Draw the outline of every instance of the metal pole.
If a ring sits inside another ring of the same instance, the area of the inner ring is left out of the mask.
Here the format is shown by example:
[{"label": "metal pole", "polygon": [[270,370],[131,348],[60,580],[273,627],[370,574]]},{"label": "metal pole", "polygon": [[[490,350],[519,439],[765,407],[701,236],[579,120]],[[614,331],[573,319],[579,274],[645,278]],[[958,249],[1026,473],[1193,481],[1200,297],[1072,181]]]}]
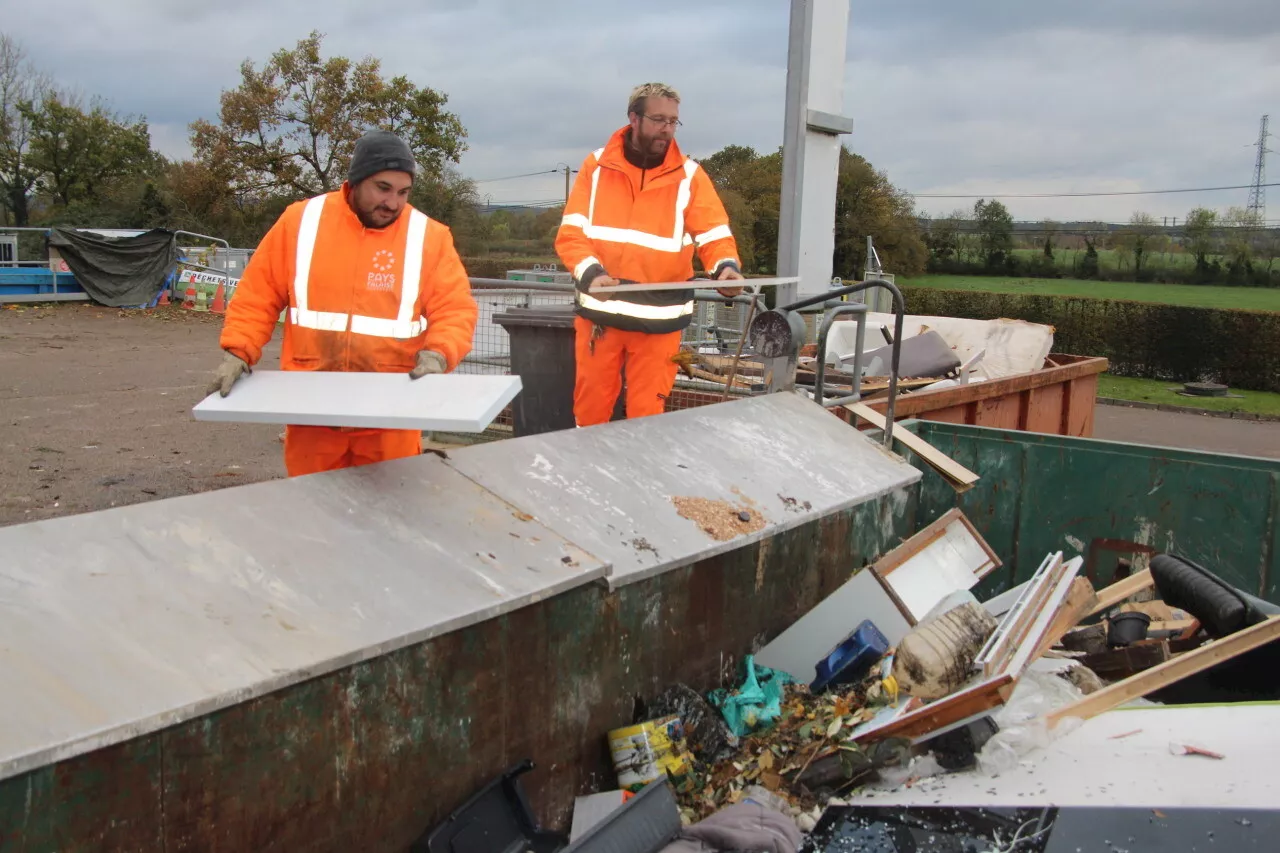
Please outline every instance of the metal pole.
[{"label": "metal pole", "polygon": [[[812,0],[791,0],[784,122],[783,166],[776,271],[779,276],[795,277],[800,274],[800,214],[803,177],[805,124],[804,113],[807,104],[813,13]],[[764,374],[767,387],[770,392],[794,389],[797,363],[795,354],[782,357],[764,360]],[[781,285],[777,285],[775,305],[786,305],[796,300],[799,284]]]}]

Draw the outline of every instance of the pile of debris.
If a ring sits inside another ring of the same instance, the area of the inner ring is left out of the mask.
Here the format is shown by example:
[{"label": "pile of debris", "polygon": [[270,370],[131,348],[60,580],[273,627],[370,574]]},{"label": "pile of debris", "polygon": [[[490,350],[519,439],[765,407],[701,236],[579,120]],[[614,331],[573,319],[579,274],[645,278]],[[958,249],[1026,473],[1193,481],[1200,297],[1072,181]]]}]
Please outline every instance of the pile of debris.
[{"label": "pile of debris", "polygon": [[[1042,701],[1032,712],[1036,719],[1017,721],[1049,733],[1061,720],[1084,719],[1145,696],[1172,703],[1280,699],[1279,661],[1280,608],[1236,590],[1202,567],[1173,555],[1156,555],[1144,569],[1098,591],[1081,573],[1083,558],[1049,553],[1028,581],[982,602],[971,591],[1000,567],[1000,560],[960,510],[950,511],[849,581],[745,662],[740,687],[703,696],[684,686],[671,689],[644,711],[658,716],[670,738],[655,754],[642,744],[612,742],[620,776],[637,787],[665,775],[676,791],[684,822],[693,823],[741,802],[765,804],[794,818],[801,830],[811,831],[828,805],[839,805],[887,767],[906,766],[911,757],[930,752],[944,771],[977,767],[983,749],[1011,748],[999,738],[1001,716],[1021,682]],[[1059,679],[1051,690],[1043,690],[1044,678]]]},{"label": "pile of debris", "polygon": [[[899,393],[949,387],[1002,378],[1055,366],[1050,357],[1054,331],[1051,326],[1007,319],[986,321],[957,318],[909,315],[904,318],[899,367]],[[888,394],[894,323],[894,315],[869,313],[865,319],[863,347],[858,348],[855,320],[833,322],[822,355],[814,343],[802,348],[797,371],[797,385],[816,387],[818,360],[824,361],[824,385],[828,394],[846,395],[852,392],[854,361],[860,364],[860,392],[867,401]],[[745,392],[764,390],[765,365],[752,355],[738,356],[700,350],[684,350],[675,360],[687,377]]]}]

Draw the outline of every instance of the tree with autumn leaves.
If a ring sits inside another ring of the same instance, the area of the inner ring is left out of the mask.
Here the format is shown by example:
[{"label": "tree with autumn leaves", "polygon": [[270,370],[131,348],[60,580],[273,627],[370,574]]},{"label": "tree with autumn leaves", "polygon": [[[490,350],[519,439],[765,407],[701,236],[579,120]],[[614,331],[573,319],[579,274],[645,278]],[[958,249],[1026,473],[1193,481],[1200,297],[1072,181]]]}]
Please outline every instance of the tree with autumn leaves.
[{"label": "tree with autumn leaves", "polygon": [[378,59],[370,57],[355,62],[344,57],[321,57],[322,35],[314,31],[291,50],[280,49],[258,70],[249,59],[240,65],[241,85],[222,94],[218,123],[199,120],[191,125],[191,141],[197,162],[227,179],[229,190],[239,196],[252,198],[280,194],[302,197],[335,190],[342,182],[357,139],[368,129],[380,128],[399,134],[410,144],[422,172],[433,177],[441,174],[447,163],[458,161],[465,148],[466,132],[457,116],[445,110],[446,95],[427,87],[417,87],[405,75],[384,79]]},{"label": "tree with autumn leaves", "polygon": [[[866,262],[866,236],[871,236],[885,270],[900,275],[923,271],[928,257],[910,195],[892,185],[885,172],[877,170],[863,157],[842,147],[840,154],[835,217],[834,275],[844,278],[860,278]],[[731,145],[701,160],[726,207],[745,267],[752,272],[775,273],[782,176],[782,150],[762,155],[748,147]]]}]

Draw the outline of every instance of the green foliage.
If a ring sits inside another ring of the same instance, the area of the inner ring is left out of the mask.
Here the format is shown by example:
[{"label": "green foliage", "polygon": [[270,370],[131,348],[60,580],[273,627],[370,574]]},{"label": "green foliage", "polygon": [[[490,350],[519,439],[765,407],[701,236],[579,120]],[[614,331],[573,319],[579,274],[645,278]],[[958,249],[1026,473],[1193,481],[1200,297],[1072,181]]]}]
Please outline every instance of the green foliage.
[{"label": "green foliage", "polygon": [[974,206],[973,215],[980,241],[981,250],[988,268],[995,269],[1003,266],[1013,247],[1013,218],[1005,206],[997,200],[979,199]]},{"label": "green foliage", "polygon": [[456,162],[465,148],[465,131],[456,116],[443,110],[446,96],[429,88],[416,86],[404,76],[383,79],[379,60],[368,57],[356,63],[345,57],[321,57],[322,34],[314,31],[291,50],[281,48],[258,71],[248,59],[241,65],[241,85],[222,93],[219,123],[198,120],[191,125],[191,141],[197,160],[230,178],[230,190],[242,197],[264,193],[284,193],[300,197],[335,190],[342,182],[358,137],[369,129],[382,128],[399,134],[408,141],[423,172],[438,176],[447,162]]},{"label": "green foliage", "polygon": [[[865,238],[871,235],[885,269],[896,274],[910,274],[924,270],[928,255],[910,196],[894,187],[883,172],[878,172],[862,157],[842,148],[837,189],[834,264],[836,272],[860,276],[865,264]],[[778,245],[782,166],[781,151],[761,156],[749,147],[731,145],[701,161],[724,202],[746,271],[766,274],[775,273]]]}]

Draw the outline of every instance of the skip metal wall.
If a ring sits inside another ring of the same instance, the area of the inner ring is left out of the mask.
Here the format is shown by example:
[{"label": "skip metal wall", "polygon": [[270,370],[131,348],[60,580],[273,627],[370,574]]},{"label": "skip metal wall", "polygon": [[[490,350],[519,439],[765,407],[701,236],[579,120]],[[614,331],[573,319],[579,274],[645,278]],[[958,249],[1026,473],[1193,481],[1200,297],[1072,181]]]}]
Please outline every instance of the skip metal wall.
[{"label": "skip metal wall", "polygon": [[1129,559],[1138,570],[1153,553],[1175,553],[1195,561],[1239,588],[1280,604],[1280,461],[919,421],[910,427],[933,445],[982,476],[974,489],[960,497],[927,467],[920,488],[920,524],[926,523],[954,506],[961,507],[1006,565],[986,582],[985,590],[996,592],[1028,579],[1047,553],[1059,549],[1086,557],[1085,572],[1097,587],[1113,581],[1118,559]]},{"label": "skip metal wall", "polygon": [[244,851],[401,850],[509,765],[529,756],[540,765],[524,782],[543,821],[567,827],[574,795],[615,784],[605,742],[606,731],[631,722],[635,703],[680,680],[702,690],[734,682],[740,657],[784,628],[913,528],[914,487],[733,551],[608,592],[602,583],[583,586],[508,614],[164,730],[0,782],[0,851],[177,850]]}]

